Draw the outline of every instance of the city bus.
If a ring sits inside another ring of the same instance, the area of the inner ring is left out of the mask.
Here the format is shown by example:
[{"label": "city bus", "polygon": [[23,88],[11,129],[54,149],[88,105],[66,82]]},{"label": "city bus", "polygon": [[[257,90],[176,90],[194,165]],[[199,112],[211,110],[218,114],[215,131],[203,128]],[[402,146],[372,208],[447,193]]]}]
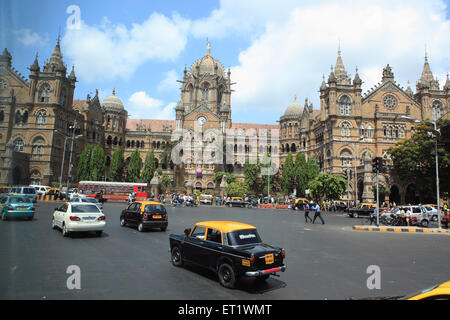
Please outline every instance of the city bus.
[{"label": "city bus", "polygon": [[145,183],[119,182],[92,181],[80,181],[78,184],[78,190],[84,194],[90,197],[95,197],[95,195],[101,191],[103,192],[103,198],[107,199],[118,200],[127,200],[130,193],[135,192],[136,194],[136,199],[145,199],[149,197],[147,191],[150,192],[150,187]]}]

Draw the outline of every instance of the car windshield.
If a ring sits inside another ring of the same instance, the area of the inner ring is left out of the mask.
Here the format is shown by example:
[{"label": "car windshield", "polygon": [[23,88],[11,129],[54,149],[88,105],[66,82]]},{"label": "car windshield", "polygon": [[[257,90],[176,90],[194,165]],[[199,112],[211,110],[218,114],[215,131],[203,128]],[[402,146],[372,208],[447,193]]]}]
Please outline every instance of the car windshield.
[{"label": "car windshield", "polygon": [[145,208],[144,212],[147,213],[158,211],[156,212],[166,212],[166,211],[163,205],[152,204],[150,205],[146,205]]},{"label": "car windshield", "polygon": [[93,198],[82,198],[82,202],[97,203],[98,203],[97,199]]},{"label": "car windshield", "polygon": [[101,213],[96,205],[87,204],[83,204],[85,205],[72,205],[72,212],[75,213]]},{"label": "car windshield", "polygon": [[30,201],[24,198],[20,197],[12,197],[9,199],[9,203],[13,204],[20,203],[29,203]]},{"label": "car windshield", "polygon": [[230,232],[227,233],[227,236],[229,245],[234,246],[245,245],[261,243],[262,242],[256,229],[244,229],[242,230],[238,230]]}]

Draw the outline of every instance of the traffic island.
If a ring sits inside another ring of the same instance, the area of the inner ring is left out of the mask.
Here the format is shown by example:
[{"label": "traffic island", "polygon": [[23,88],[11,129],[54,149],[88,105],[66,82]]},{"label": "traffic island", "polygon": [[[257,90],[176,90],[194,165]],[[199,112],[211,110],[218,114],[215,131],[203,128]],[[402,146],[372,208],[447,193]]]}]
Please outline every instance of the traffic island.
[{"label": "traffic island", "polygon": [[386,232],[391,232],[414,233],[445,233],[450,234],[450,230],[446,229],[429,228],[413,227],[402,227],[384,226],[380,227],[374,226],[353,226],[353,230],[362,231]]}]

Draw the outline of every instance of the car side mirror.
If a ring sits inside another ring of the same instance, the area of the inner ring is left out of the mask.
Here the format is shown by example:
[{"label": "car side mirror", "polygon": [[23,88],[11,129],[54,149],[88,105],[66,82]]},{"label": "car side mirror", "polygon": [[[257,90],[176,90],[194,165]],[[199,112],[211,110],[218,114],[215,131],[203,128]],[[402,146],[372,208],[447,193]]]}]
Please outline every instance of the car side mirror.
[{"label": "car side mirror", "polygon": [[186,236],[189,236],[191,232],[191,229],[189,228],[187,229],[185,229],[184,232]]}]

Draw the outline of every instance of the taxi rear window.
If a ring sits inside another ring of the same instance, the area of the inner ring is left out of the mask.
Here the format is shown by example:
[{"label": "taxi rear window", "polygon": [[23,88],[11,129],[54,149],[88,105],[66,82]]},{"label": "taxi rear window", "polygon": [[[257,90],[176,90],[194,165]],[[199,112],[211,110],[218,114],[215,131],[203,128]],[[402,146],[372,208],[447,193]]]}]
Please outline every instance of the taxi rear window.
[{"label": "taxi rear window", "polygon": [[145,206],[144,212],[147,213],[158,211],[159,212],[164,212],[166,211],[163,205],[155,204],[150,204]]},{"label": "taxi rear window", "polygon": [[261,243],[262,242],[258,233],[256,229],[245,229],[241,230],[238,230],[230,232],[227,233],[227,236],[228,244],[232,246],[245,245]]},{"label": "taxi rear window", "polygon": [[83,204],[85,205],[72,205],[72,212],[75,213],[101,213],[96,205],[87,204]]}]

